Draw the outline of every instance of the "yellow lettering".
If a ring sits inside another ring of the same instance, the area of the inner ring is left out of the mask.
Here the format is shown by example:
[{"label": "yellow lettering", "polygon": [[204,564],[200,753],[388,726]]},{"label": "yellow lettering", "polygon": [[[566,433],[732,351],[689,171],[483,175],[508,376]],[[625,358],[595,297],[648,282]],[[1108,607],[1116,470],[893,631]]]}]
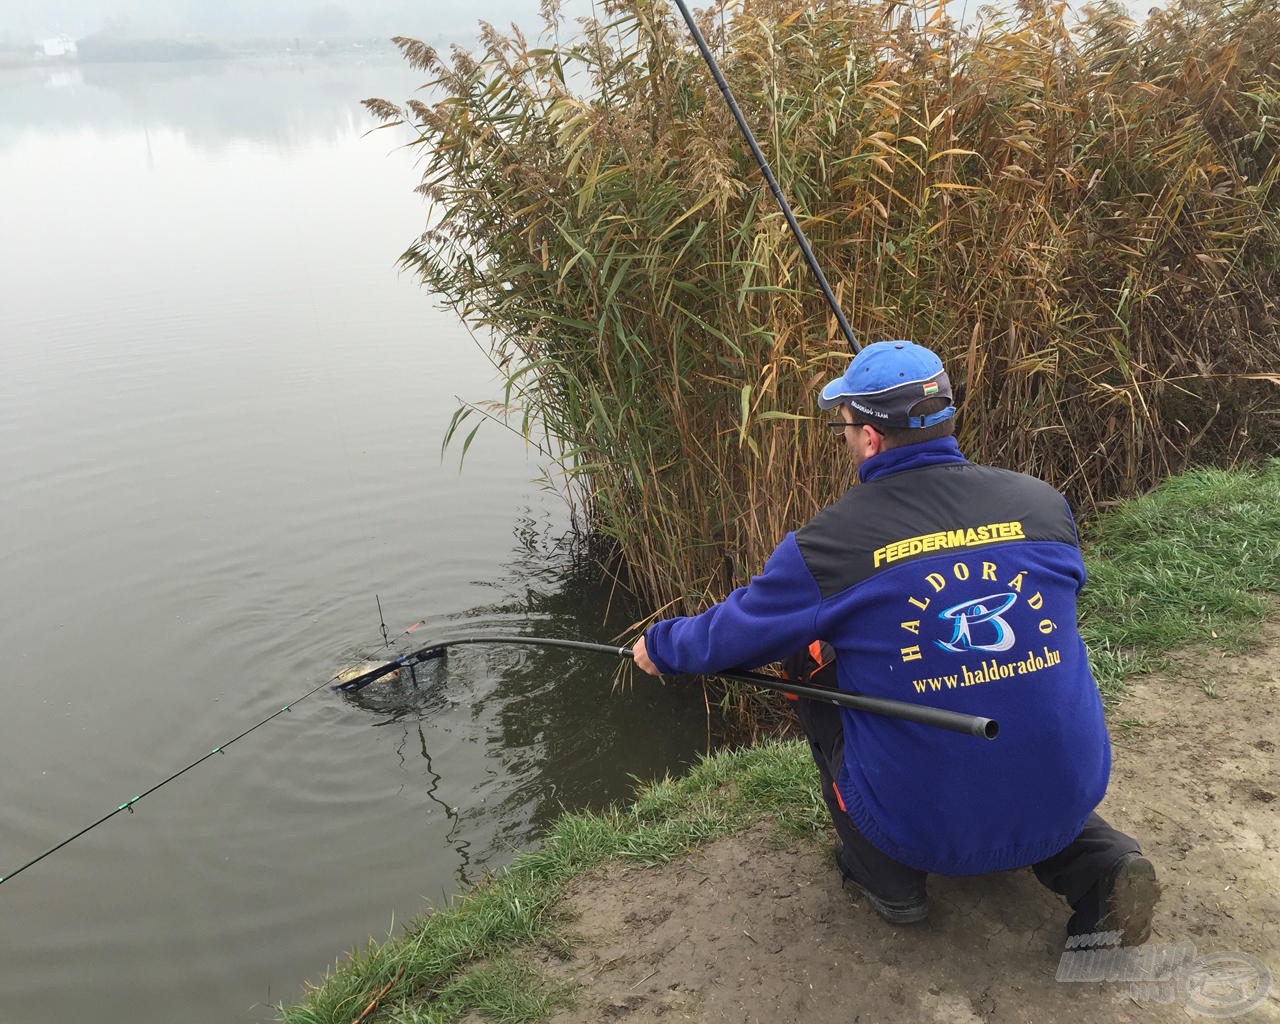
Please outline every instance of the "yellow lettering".
[{"label": "yellow lettering", "polygon": [[901,623],[901,628],[911,632],[916,635],[919,635],[920,620],[913,620],[909,621],[905,621]]},{"label": "yellow lettering", "polygon": [[1025,571],[1021,571],[1007,584],[1020,594],[1022,587],[1023,579],[1025,575]]},{"label": "yellow lettering", "polygon": [[1056,625],[1052,620],[1044,619],[1039,624],[1039,629],[1042,634],[1050,634],[1056,629]]},{"label": "yellow lettering", "polygon": [[936,550],[960,548],[988,543],[999,540],[1024,538],[1021,521],[984,524],[977,527],[950,529],[898,540],[874,551],[874,564],[877,568],[884,564]]},{"label": "yellow lettering", "polygon": [[996,572],[996,567],[994,563],[982,562],[983,567],[982,578],[985,581],[994,581],[997,579]]},{"label": "yellow lettering", "polygon": [[926,610],[931,602],[931,598],[927,598],[922,601],[915,597],[908,598],[908,602],[923,611]]},{"label": "yellow lettering", "polygon": [[963,581],[968,580],[970,573],[968,566],[962,562],[958,562],[953,565],[953,574],[957,580]]},{"label": "yellow lettering", "polygon": [[940,592],[944,589],[946,582],[944,577],[937,573],[931,573],[925,579],[932,585],[936,592]]},{"label": "yellow lettering", "polygon": [[915,645],[901,649],[902,656],[902,660],[906,662],[914,660],[921,660],[923,656],[918,645]]},{"label": "yellow lettering", "polygon": [[1042,594],[1037,591],[1033,596],[1028,599],[1027,604],[1034,610],[1038,610],[1042,607],[1044,602]]}]

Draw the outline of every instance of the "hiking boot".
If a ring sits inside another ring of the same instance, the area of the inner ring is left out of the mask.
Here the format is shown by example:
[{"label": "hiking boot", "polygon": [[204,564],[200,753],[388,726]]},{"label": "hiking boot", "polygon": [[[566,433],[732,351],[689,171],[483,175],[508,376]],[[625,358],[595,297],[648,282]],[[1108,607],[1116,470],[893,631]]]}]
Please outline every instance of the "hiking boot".
[{"label": "hiking boot", "polygon": [[1124,854],[1106,872],[1070,919],[1068,926],[1068,937],[1118,933],[1120,946],[1142,945],[1150,936],[1152,914],[1160,891],[1153,864],[1137,851]]},{"label": "hiking boot", "polygon": [[842,887],[849,886],[865,896],[878,915],[889,924],[899,925],[919,922],[927,916],[928,909],[927,900],[924,895],[906,900],[891,900],[880,897],[855,879],[842,861],[843,845],[837,841],[834,852],[836,865],[842,878]]}]

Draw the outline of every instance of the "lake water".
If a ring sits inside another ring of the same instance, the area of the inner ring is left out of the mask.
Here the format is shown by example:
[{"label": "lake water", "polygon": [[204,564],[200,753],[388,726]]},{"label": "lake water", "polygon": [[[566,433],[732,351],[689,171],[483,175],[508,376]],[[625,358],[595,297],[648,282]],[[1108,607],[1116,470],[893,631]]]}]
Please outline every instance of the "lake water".
[{"label": "lake water", "polygon": [[[493,371],[466,331],[394,263],[424,221],[410,156],[389,131],[368,135],[361,97],[407,98],[419,80],[390,58],[0,72],[0,545],[2,688],[0,875],[15,868],[382,646],[375,594],[392,635],[423,619],[411,642],[492,629],[608,641],[629,622],[592,565],[573,556],[564,504],[533,482],[541,467],[515,433],[483,429],[462,469],[439,445],[458,398],[491,397]],[[648,680],[614,691],[615,661],[557,651],[473,647],[426,668],[422,687],[378,686],[353,699],[326,689],[0,887],[0,1018],[6,1023],[267,1021],[345,950],[398,930],[410,917],[512,858],[556,812],[624,798],[641,779],[681,769],[707,744],[701,693]]]}]

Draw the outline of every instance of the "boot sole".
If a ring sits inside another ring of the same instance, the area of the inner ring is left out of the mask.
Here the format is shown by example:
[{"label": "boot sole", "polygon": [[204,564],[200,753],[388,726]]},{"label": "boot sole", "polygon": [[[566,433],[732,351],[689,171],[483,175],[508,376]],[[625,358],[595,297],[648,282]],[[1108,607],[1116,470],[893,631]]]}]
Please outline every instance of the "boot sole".
[{"label": "boot sole", "polygon": [[1120,931],[1122,946],[1136,946],[1146,942],[1150,935],[1153,911],[1160,894],[1160,888],[1153,865],[1144,857],[1139,856],[1127,861],[1120,866],[1106,902],[1105,912],[1099,920],[1098,932]]},{"label": "boot sole", "polygon": [[872,907],[883,920],[891,924],[911,924],[922,920],[928,915],[928,904],[923,901],[918,904],[896,905],[887,903],[852,879],[847,877],[842,880],[844,884],[854,889],[868,900]]}]

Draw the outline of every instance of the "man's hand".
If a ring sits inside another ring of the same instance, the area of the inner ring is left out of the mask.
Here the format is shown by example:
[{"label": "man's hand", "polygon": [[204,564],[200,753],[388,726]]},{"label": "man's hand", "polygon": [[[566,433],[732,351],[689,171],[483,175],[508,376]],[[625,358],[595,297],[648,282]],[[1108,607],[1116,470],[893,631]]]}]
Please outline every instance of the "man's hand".
[{"label": "man's hand", "polygon": [[637,667],[648,674],[658,676],[660,672],[648,655],[644,635],[632,647],[634,660]]}]

